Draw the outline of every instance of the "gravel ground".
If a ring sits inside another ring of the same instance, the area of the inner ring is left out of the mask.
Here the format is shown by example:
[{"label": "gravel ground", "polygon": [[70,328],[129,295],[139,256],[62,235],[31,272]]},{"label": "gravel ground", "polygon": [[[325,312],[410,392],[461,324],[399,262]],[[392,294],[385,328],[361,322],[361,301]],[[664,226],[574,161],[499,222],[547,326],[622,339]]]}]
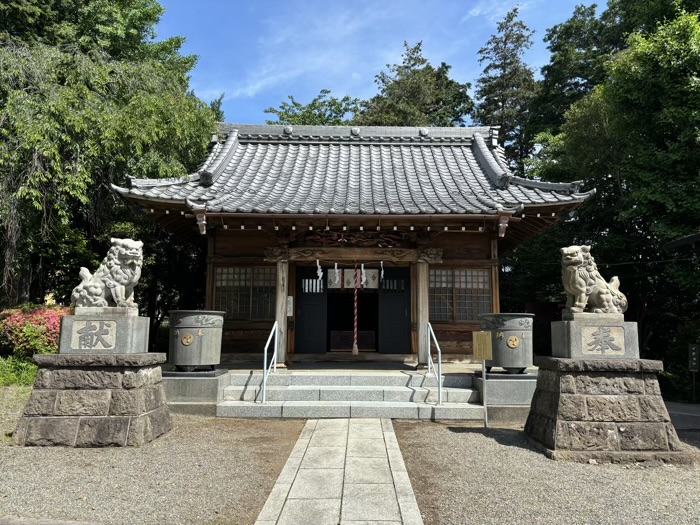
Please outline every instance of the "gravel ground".
[{"label": "gravel ground", "polygon": [[[424,521],[426,525],[495,524],[568,524],[663,525],[698,524],[700,519],[700,467],[659,466],[655,467],[580,464],[549,460],[532,449],[519,429],[485,429],[466,424],[395,421],[394,427]],[[687,445],[700,445],[700,432],[678,433]]]},{"label": "gravel ground", "polygon": [[[174,430],[167,435],[140,448],[83,449],[0,446],[0,516],[88,521],[108,525],[166,524],[171,525],[241,525],[254,523],[290,453],[304,425],[304,421],[218,419],[187,416],[174,416]],[[17,398],[22,396],[0,388],[0,420],[3,432],[12,428],[11,415],[19,413]]]}]

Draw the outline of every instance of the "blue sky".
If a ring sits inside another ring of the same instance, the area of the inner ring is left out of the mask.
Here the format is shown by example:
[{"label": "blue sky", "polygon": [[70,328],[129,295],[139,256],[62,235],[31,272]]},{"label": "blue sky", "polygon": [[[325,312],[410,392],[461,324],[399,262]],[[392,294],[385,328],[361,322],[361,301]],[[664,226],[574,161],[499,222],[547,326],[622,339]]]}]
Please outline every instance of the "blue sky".
[{"label": "blue sky", "polygon": [[184,53],[199,55],[198,65],[192,73],[191,86],[199,97],[208,101],[225,92],[224,111],[227,122],[263,124],[268,117],[263,109],[277,106],[289,95],[306,104],[322,89],[329,89],[337,96],[349,95],[360,98],[369,98],[377,92],[374,76],[389,64],[400,63],[404,40],[412,44],[422,40],[424,55],[434,66],[444,61],[453,66],[452,77],[461,82],[474,82],[481,72],[477,52],[496,30],[496,23],[515,5],[520,5],[520,18],[535,32],[533,48],[526,54],[526,60],[537,72],[548,60],[548,52],[543,41],[546,29],[569,18],[577,4],[592,4],[590,0],[299,0],[160,0],[166,11],[157,29],[159,38],[179,35],[186,38]]}]

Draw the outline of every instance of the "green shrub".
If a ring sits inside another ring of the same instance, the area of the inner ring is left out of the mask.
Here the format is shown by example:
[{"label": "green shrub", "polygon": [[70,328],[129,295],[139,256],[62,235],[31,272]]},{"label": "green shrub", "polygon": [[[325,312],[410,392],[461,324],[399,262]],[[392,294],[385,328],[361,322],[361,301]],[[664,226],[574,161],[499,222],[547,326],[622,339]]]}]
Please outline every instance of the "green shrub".
[{"label": "green shrub", "polygon": [[29,386],[33,385],[37,373],[38,367],[32,362],[28,360],[11,357],[0,358],[0,386],[11,386],[15,385],[24,386]]},{"label": "green shrub", "polygon": [[23,306],[0,312],[0,353],[8,354],[20,359],[28,359],[34,354],[58,353],[61,317],[69,313],[69,307],[48,307],[32,305],[21,305]]}]

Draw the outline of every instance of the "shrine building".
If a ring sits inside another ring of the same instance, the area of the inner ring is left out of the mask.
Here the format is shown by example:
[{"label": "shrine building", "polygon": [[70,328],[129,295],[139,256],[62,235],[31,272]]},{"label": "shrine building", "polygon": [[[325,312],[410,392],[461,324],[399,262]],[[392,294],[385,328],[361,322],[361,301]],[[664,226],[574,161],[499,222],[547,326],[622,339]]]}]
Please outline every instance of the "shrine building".
[{"label": "shrine building", "polygon": [[427,333],[429,321],[445,354],[471,354],[471,332],[479,329],[478,314],[499,311],[499,252],[553,227],[595,193],[580,191],[580,183],[551,183],[516,177],[509,171],[502,148],[497,145],[497,127],[455,128],[276,126],[223,124],[199,170],[183,179],[130,179],[127,188],[113,188],[170,231],[208,236],[206,308],[226,311],[223,352],[261,352],[276,320],[282,363],[298,354],[348,352],[355,343],[361,353],[412,354],[425,364],[428,350]]}]

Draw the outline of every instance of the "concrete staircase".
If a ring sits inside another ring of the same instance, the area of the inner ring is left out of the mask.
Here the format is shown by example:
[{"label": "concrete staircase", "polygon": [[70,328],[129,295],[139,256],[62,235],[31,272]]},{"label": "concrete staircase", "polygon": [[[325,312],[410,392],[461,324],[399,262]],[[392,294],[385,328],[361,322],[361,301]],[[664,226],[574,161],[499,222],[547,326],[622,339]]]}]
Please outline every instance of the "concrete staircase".
[{"label": "concrete staircase", "polygon": [[277,371],[269,376],[267,388],[267,402],[262,404],[262,372],[232,372],[228,374],[228,385],[223,388],[223,398],[216,406],[216,415],[220,417],[253,418],[383,418],[449,420],[483,420],[483,408],[479,403],[479,392],[472,388],[472,377],[467,374],[443,375],[443,405],[437,405],[438,395],[437,380],[434,374],[401,371],[381,372],[344,370],[335,372],[329,371]]}]

